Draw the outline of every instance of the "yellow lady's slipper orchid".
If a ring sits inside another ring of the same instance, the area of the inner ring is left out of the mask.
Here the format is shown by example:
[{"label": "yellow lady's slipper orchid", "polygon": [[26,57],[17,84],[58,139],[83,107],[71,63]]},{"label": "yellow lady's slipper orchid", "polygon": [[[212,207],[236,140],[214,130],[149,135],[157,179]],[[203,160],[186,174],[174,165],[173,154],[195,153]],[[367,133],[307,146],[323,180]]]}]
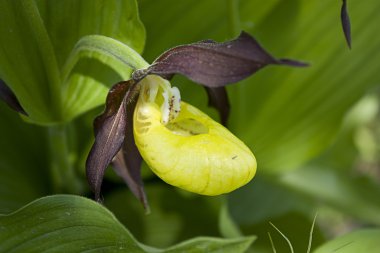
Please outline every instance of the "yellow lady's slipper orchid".
[{"label": "yellow lady's slipper orchid", "polygon": [[94,126],[96,137],[86,162],[86,175],[96,199],[100,200],[101,186],[106,168],[111,164],[117,174],[123,178],[133,193],[143,204],[148,211],[148,204],[141,175],[141,163],[143,158],[154,172],[167,183],[195,193],[207,195],[216,195],[230,192],[246,184],[254,177],[256,170],[256,160],[247,146],[224,127],[194,107],[181,101],[179,89],[170,86],[169,80],[178,73],[205,87],[209,101],[209,105],[217,109],[223,125],[227,123],[229,112],[228,96],[225,86],[242,80],[268,65],[285,65],[297,67],[306,67],[305,63],[288,59],[277,59],[271,55],[248,33],[242,32],[236,39],[220,43],[211,40],[207,40],[179,46],[170,49],[161,54],[153,63],[145,68],[134,70],[130,79],[115,84],[108,93],[104,112],[95,119]]},{"label": "yellow lady's slipper orchid", "polygon": [[[142,90],[134,114],[134,135],[136,144],[142,156],[154,173],[167,183],[189,191],[205,195],[217,195],[230,192],[246,184],[254,177],[256,170],[256,161],[254,156],[246,145],[224,127],[196,108],[184,102],[180,102],[167,81],[157,76],[147,76],[142,84]],[[167,114],[176,116],[169,116],[169,120],[165,120]],[[162,89],[162,97],[159,95]]]}]

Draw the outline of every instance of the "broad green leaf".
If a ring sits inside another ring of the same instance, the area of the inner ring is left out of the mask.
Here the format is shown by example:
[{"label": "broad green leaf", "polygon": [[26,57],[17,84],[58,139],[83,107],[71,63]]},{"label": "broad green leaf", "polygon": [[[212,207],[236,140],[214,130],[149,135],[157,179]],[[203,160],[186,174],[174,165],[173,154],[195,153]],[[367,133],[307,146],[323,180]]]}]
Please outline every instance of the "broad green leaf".
[{"label": "broad green leaf", "polygon": [[0,227],[2,232],[0,234],[0,252],[48,252],[79,252],[87,250],[113,252],[117,251],[122,252],[144,252],[140,246],[133,238],[129,232],[117,221],[111,213],[98,204],[85,198],[67,195],[59,195],[40,199],[9,215],[0,217]]},{"label": "broad green leaf", "polygon": [[[64,84],[63,88],[65,97],[64,106],[65,110],[64,114],[64,118],[68,120],[78,115],[104,103],[106,94],[108,93],[108,89],[106,85],[111,86],[121,80],[128,80],[133,69],[147,68],[148,63],[134,50],[121,42],[111,38],[99,35],[89,35],[81,38],[75,46],[68,59],[62,73]],[[91,63],[91,68],[84,65],[83,61]],[[98,68],[93,65],[96,63]]]},{"label": "broad green leaf", "polygon": [[[145,42],[145,30],[138,16],[136,0],[117,0],[113,1],[97,0],[75,1],[77,0],[61,1],[53,4],[47,0],[37,0],[40,11],[56,53],[58,63],[61,69],[63,103],[62,107],[63,113],[63,120],[68,121],[78,115],[104,103],[108,88],[120,81],[128,79],[132,68],[138,68],[142,65],[125,64],[126,59],[136,59],[137,52],[142,52]],[[96,34],[106,36],[111,38],[97,37],[83,37]],[[74,57],[76,65],[71,65]],[[71,71],[67,72],[68,66]]]},{"label": "broad green leaf", "polygon": [[111,1],[103,0],[85,0],[81,1],[71,0],[63,0],[53,3],[48,0],[36,0],[36,2],[57,56],[58,65],[61,69],[65,63],[67,58],[75,45],[83,36],[95,34],[114,38],[127,45],[139,52],[143,50],[145,42],[145,29],[139,18],[136,1],[134,0],[115,0]]},{"label": "broad green leaf", "polygon": [[32,120],[42,122],[55,121],[59,119],[61,111],[60,81],[59,70],[53,47],[48,34],[45,28],[37,7],[33,0],[19,1],[6,0],[0,2],[0,76],[10,87],[14,91],[22,106],[30,116]]},{"label": "broad green leaf", "polygon": [[253,241],[254,241],[255,237],[247,237],[231,239],[219,239],[203,237],[198,238],[194,238],[162,251],[166,253],[180,253],[184,252],[195,253],[201,252],[208,253],[240,253],[245,252]]},{"label": "broad green leaf", "polygon": [[42,198],[9,215],[0,216],[0,252],[81,252],[85,251],[100,252],[144,252],[149,253],[172,252],[244,252],[252,242],[254,238],[250,237],[246,237],[234,239],[222,239],[202,237],[183,242],[179,244],[166,249],[157,249],[146,246],[138,242],[125,227],[123,227],[115,217],[106,209],[97,203],[85,198],[71,195],[57,195]]},{"label": "broad green leaf", "polygon": [[[380,35],[374,33],[376,26],[380,21],[380,16],[375,14],[380,10],[380,2],[372,0],[361,3],[353,1],[349,6],[352,25],[353,47],[350,52],[345,45],[339,17],[341,2],[337,1],[300,0],[291,2],[277,1],[241,0],[238,8],[240,27],[255,36],[264,47],[276,57],[289,57],[310,62],[311,66],[306,69],[295,69],[275,66],[261,71],[252,77],[228,89],[231,99],[231,111],[230,126],[233,132],[248,144],[256,155],[259,167],[264,173],[293,169],[321,153],[335,138],[345,113],[367,90],[380,81],[380,74],[377,70],[379,58]],[[169,1],[140,0],[140,10],[142,19],[147,28],[148,39],[145,53],[146,59],[153,60],[161,51],[179,43],[186,43],[204,39],[226,40],[234,36],[237,31],[231,31],[227,18],[233,10],[227,8],[230,1],[221,1],[207,0],[196,2],[192,1],[170,2],[170,9],[167,8]],[[206,101],[204,93],[200,88],[183,79],[179,79],[182,98],[206,110]],[[155,19],[154,12],[166,13],[161,19]],[[191,26],[197,29],[187,29]],[[198,19],[193,16],[203,17]],[[172,20],[178,21],[173,24]]]},{"label": "broad green leaf", "polygon": [[362,230],[357,230],[334,239],[326,243],[320,247],[316,249],[313,253],[328,253],[332,252],[347,253],[355,253],[359,252],[374,253],[379,252],[379,247],[380,229],[360,229]]},{"label": "broad green leaf", "polygon": [[[66,76],[63,69],[69,56],[75,45],[83,36],[95,34],[110,37],[118,40],[121,48],[128,46],[140,53],[144,47],[145,31],[139,19],[135,0],[120,0],[110,1],[100,0],[92,1],[88,0],[84,1],[59,1],[53,4],[46,0],[26,1],[2,1],[0,8],[1,23],[0,28],[2,35],[0,41],[0,50],[2,56],[0,60],[0,77],[12,88],[20,102],[30,116],[31,121],[40,124],[48,124],[67,121],[84,112],[101,104],[104,100],[108,86],[129,76],[131,70],[126,66],[119,74],[120,62],[113,66],[113,62],[99,51],[81,54],[78,58],[76,66],[70,66],[72,71],[70,76]],[[116,43],[112,43],[109,47],[114,47]]]},{"label": "broad green leaf", "polygon": [[[62,1],[53,4],[48,0],[36,0],[43,20],[54,47],[58,63],[61,70],[63,114],[62,119],[67,121],[78,115],[104,103],[108,88],[119,81],[129,79],[131,68],[140,66],[123,65],[121,61],[126,59],[135,58],[138,54],[134,51],[142,52],[145,42],[145,31],[144,27],[139,19],[136,0],[116,0],[112,1],[100,0],[90,0],[78,1],[74,0]],[[83,37],[96,34],[106,36],[110,38],[96,37]]]}]

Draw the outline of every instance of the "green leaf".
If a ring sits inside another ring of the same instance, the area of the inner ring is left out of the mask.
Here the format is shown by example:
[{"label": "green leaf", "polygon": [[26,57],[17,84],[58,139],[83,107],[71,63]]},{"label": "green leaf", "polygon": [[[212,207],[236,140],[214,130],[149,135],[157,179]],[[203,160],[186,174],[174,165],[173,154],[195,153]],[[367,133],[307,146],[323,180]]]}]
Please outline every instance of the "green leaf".
[{"label": "green leaf", "polygon": [[379,247],[380,229],[362,229],[344,235],[340,237],[334,239],[330,241],[313,251],[313,253],[328,253],[332,252],[347,253],[353,253],[362,252],[371,253],[375,253],[379,251]]},{"label": "green leaf", "polygon": [[[289,2],[279,1],[240,0],[238,9],[240,28],[249,32],[269,51],[277,57],[289,57],[310,62],[312,66],[306,69],[295,69],[277,66],[263,70],[252,77],[228,89],[231,100],[231,110],[230,127],[235,134],[248,144],[255,154],[260,168],[264,173],[294,169],[322,152],[335,138],[345,113],[365,92],[380,81],[380,72],[376,70],[379,62],[380,35],[375,33],[376,24],[380,22],[380,15],[375,15],[380,9],[380,2],[372,0],[361,3],[353,1],[350,5],[354,46],[350,52],[345,46],[339,18],[340,1],[293,1]],[[169,0],[156,1],[150,0],[141,0],[140,8],[142,19],[147,28],[148,39],[145,55],[148,60],[154,59],[161,51],[179,43],[188,43],[203,39],[227,40],[237,34],[229,27],[227,17],[236,15],[232,9],[227,8],[229,1],[206,0],[197,2],[186,0],[175,3]],[[181,83],[180,87],[182,98],[206,110],[206,100],[201,89],[183,79],[178,79]],[[155,18],[154,12],[166,13],[161,19]],[[197,29],[188,29],[188,27],[197,27]],[[195,15],[202,18],[194,19]],[[167,9],[170,2],[171,9]]]},{"label": "green leaf", "polygon": [[33,0],[19,1],[6,0],[8,1],[0,1],[0,77],[9,85],[32,120],[43,122],[59,120],[61,111],[60,104],[61,99],[59,87],[60,83],[59,70],[52,45],[36,5]]},{"label": "green leaf", "polygon": [[106,250],[110,252],[115,251],[144,252],[126,229],[117,221],[113,215],[101,206],[90,200],[81,197],[66,195],[58,195],[40,199],[9,215],[0,217],[0,226],[2,231],[0,234],[0,252],[40,252],[49,250],[53,252],[76,252],[88,250]]},{"label": "green leaf", "polygon": [[[75,45],[83,36],[95,34],[114,38],[119,41],[120,52],[125,52],[124,48],[128,46],[140,53],[144,47],[145,31],[139,19],[135,0],[118,0],[110,2],[103,0],[93,1],[89,0],[81,1],[70,0],[52,4],[49,0],[28,0],[23,2],[13,1],[2,1],[0,5],[0,31],[2,35],[0,39],[0,67],[0,76],[12,89],[23,107],[30,116],[29,120],[39,124],[50,124],[69,120],[78,115],[104,102],[108,86],[128,77],[131,70],[127,66],[121,71],[120,62],[115,65],[109,58],[97,50],[91,53],[86,52],[77,57],[76,66],[71,66],[66,61]],[[71,75],[67,77],[64,68],[67,64],[72,70]],[[115,47],[115,43],[111,43],[110,47]]]},{"label": "green leaf", "polygon": [[231,239],[222,239],[201,237],[193,239],[163,250],[153,248],[143,245],[136,240],[127,229],[123,227],[113,215],[106,209],[97,203],[86,198],[70,195],[57,195],[42,198],[9,215],[0,216],[0,252],[81,252],[85,251],[100,252],[138,252],[155,253],[166,252],[170,253],[179,252],[244,252],[252,242],[254,238],[250,237]]},{"label": "green leaf", "polygon": [[[129,79],[131,68],[142,67],[132,61],[139,56],[137,52],[142,52],[145,42],[145,29],[138,16],[136,0],[122,0],[112,1],[98,0],[94,1],[90,0],[80,1],[70,0],[52,4],[47,0],[37,0],[40,11],[46,25],[47,30],[54,46],[61,72],[63,103],[62,107],[63,113],[62,119],[67,121],[91,109],[104,103],[108,88],[120,81]],[[86,37],[94,34],[106,36],[111,38],[99,37]],[[124,65],[130,58],[132,62]],[[141,58],[140,62],[145,63]]]},{"label": "green leaf", "polygon": [[[64,106],[65,110],[64,115],[65,120],[69,120],[78,115],[104,103],[108,89],[106,85],[111,86],[115,83],[121,80],[128,80],[133,69],[147,68],[148,63],[134,50],[121,42],[111,38],[99,35],[89,35],[81,38],[75,46],[69,57],[63,70],[64,90]],[[91,60],[91,68],[83,65],[86,61],[88,64]],[[97,61],[97,67],[93,66]]]},{"label": "green leaf", "polygon": [[[47,0],[37,0],[38,5],[48,33],[56,52],[58,64],[61,70],[63,114],[62,119],[66,121],[70,120],[76,116],[104,103],[108,88],[119,81],[129,79],[131,68],[140,66],[130,64],[124,65],[125,61],[137,59],[138,52],[142,52],[145,42],[145,30],[138,16],[136,0],[123,0],[112,1],[98,0],[94,1],[90,0],[80,1],[70,0],[52,4]],[[93,34],[106,36],[111,38],[101,37],[86,37]]]},{"label": "green leaf", "polygon": [[136,0],[118,0],[114,1],[100,0],[85,0],[81,1],[71,0],[60,1],[53,4],[48,0],[36,0],[39,10],[56,53],[59,67],[62,68],[65,63],[68,56],[77,42],[84,36],[96,34],[114,38],[129,46],[138,52],[142,52],[145,42],[145,30],[143,25],[139,19]]},{"label": "green leaf", "polygon": [[213,238],[201,237],[199,238],[191,239],[185,242],[179,244],[173,247],[171,247],[166,250],[161,251],[167,253],[180,253],[184,252],[195,253],[199,252],[212,253],[236,253],[245,252],[248,248],[255,238],[253,237],[238,238],[232,239],[219,239]]}]

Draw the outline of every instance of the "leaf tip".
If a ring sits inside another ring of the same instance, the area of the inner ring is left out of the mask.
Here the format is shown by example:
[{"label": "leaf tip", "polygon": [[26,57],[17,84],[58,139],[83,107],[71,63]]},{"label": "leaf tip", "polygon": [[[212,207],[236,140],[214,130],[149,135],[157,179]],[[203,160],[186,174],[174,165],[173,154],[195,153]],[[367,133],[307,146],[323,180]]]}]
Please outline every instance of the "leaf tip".
[{"label": "leaf tip", "polygon": [[144,203],[145,216],[146,215],[147,215],[151,214],[151,210],[149,204],[148,203]]},{"label": "leaf tip", "polygon": [[283,58],[278,60],[278,64],[282,65],[286,65],[294,67],[309,67],[310,65],[309,63],[298,61],[290,59]]},{"label": "leaf tip", "polygon": [[347,5],[347,1],[345,0],[343,0],[341,11],[341,21],[344,34],[349,49],[351,49],[351,28],[350,19],[348,14]]},{"label": "leaf tip", "polygon": [[22,114],[26,116],[29,116],[25,110],[24,110],[13,91],[10,88],[1,78],[0,81],[0,100],[2,100],[12,109],[17,112]]}]

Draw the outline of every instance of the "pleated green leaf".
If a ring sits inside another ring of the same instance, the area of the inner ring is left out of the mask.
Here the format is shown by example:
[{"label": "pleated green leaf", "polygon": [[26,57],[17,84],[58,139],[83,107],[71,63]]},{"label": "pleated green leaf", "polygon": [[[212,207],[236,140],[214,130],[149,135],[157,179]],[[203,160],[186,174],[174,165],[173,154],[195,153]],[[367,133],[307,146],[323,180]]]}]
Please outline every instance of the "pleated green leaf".
[{"label": "pleated green leaf", "polygon": [[222,239],[203,237],[197,237],[199,238],[194,238],[164,250],[160,251],[166,253],[177,253],[190,252],[199,253],[197,252],[206,253],[241,253],[246,252],[250,245],[254,241],[255,237],[246,237],[230,239]]},{"label": "pleated green leaf", "polygon": [[28,205],[16,212],[5,216],[0,216],[0,227],[2,232],[0,234],[0,252],[75,252],[82,252],[86,250],[103,250],[110,252],[114,251],[127,252],[144,252],[141,248],[125,228],[120,225],[114,216],[101,206],[85,198],[65,195],[50,197],[46,197],[36,201]]},{"label": "pleated green leaf", "polygon": [[132,253],[136,252],[155,253],[168,252],[172,253],[179,252],[234,252],[239,253],[245,251],[254,239],[250,237],[245,237],[234,239],[222,239],[202,237],[189,240],[169,248],[165,249],[157,249],[146,246],[138,242],[130,233],[107,209],[97,203],[85,198],[71,195],[58,195],[42,198],[9,215],[0,216],[0,252],[82,252],[86,251],[97,252],[125,252]]},{"label": "pleated green leaf", "polygon": [[30,120],[39,124],[48,124],[67,121],[84,112],[99,105],[104,101],[108,86],[129,76],[130,71],[127,67],[119,73],[121,64],[114,66],[111,60],[97,51],[90,54],[81,54],[75,66],[71,66],[72,72],[67,76],[64,70],[69,56],[77,42],[84,36],[95,34],[114,38],[119,41],[120,47],[127,45],[140,53],[144,47],[145,31],[139,19],[135,0],[123,0],[107,1],[103,0],[89,1],[77,1],[73,0],[54,2],[44,0],[26,1],[2,1],[0,5],[0,31],[2,35],[0,39],[0,76],[13,90],[23,107],[30,116]]},{"label": "pleated green leaf", "polygon": [[41,121],[39,122],[55,121],[60,118],[61,107],[61,99],[59,86],[60,82],[59,70],[55,55],[54,49],[36,5],[33,0],[19,1],[6,0],[0,2],[0,76],[16,95],[22,106],[30,116],[31,119]]},{"label": "pleated green leaf", "polygon": [[[129,46],[132,51],[142,52],[145,42],[145,31],[144,27],[139,19],[137,5],[135,0],[115,0],[111,1],[101,0],[94,1],[90,0],[80,1],[72,0],[53,3],[48,0],[36,0],[47,30],[55,50],[58,64],[61,70],[62,91],[63,97],[62,102],[63,120],[67,121],[78,115],[104,103],[108,88],[120,81],[128,79],[133,66],[124,65],[114,60],[121,58],[128,59],[136,56],[125,57],[125,45]],[[82,38],[88,35],[101,35],[113,38],[119,41],[106,41],[90,37]],[[109,51],[120,51],[112,55],[105,53]],[[75,59],[75,66],[71,66],[73,56]],[[72,71],[67,73],[67,67]]]},{"label": "pleated green leaf", "polygon": [[115,0],[111,1],[103,0],[84,0],[79,2],[75,0],[61,1],[53,3],[48,0],[36,0],[40,14],[43,20],[50,38],[54,47],[57,57],[58,66],[62,67],[65,63],[68,56],[79,39],[84,36],[94,34],[112,37],[129,46],[139,52],[143,51],[145,36],[144,27],[139,19],[137,5],[135,0]]},{"label": "pleated green leaf", "polygon": [[344,235],[326,243],[315,250],[313,253],[328,253],[332,252],[347,253],[353,253],[362,252],[371,253],[375,253],[379,251],[379,247],[380,229],[362,229]]},{"label": "pleated green leaf", "polygon": [[129,79],[133,69],[147,68],[148,64],[138,53],[131,48],[117,40],[101,35],[89,35],[81,38],[75,46],[67,60],[62,73],[64,82],[63,86],[64,98],[64,119],[69,120],[80,114],[104,103],[106,95],[110,86],[120,81]]},{"label": "pleated green leaf", "polygon": [[[341,27],[339,11],[341,7],[341,1],[298,0],[294,1],[262,1],[256,0],[226,1],[205,0],[196,2],[183,0],[182,2],[141,0],[140,9],[142,20],[147,28],[148,39],[145,55],[148,60],[154,59],[163,49],[167,49],[175,44],[187,43],[203,39],[228,40],[241,30],[249,31],[269,51],[278,57],[287,57],[309,62],[311,66],[305,69],[295,69],[275,66],[261,71],[252,77],[228,89],[231,100],[231,110],[230,127],[235,134],[248,144],[255,154],[263,173],[293,169],[321,153],[335,138],[345,113],[363,94],[380,81],[379,58],[380,35],[376,33],[376,24],[380,22],[380,16],[375,14],[380,10],[380,2],[373,0],[364,2],[350,2],[350,11],[353,47],[351,51],[346,48]],[[204,92],[194,84],[183,79],[179,79],[181,92],[183,98],[207,111]],[[165,13],[160,19],[155,18],[154,12]],[[194,15],[202,18],[194,19]],[[171,9],[166,8],[170,3]]]}]

